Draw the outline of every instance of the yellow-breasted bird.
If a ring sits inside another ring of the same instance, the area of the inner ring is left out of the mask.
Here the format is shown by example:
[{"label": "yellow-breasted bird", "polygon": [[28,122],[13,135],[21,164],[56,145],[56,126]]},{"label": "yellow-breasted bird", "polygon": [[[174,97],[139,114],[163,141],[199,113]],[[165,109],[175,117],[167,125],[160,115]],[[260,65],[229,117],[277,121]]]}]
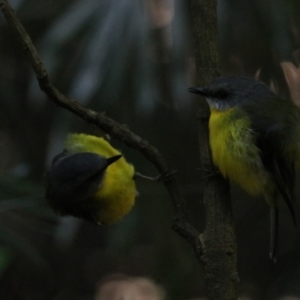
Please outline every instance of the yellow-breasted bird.
[{"label": "yellow-breasted bird", "polygon": [[81,218],[99,224],[110,224],[116,222],[129,212],[134,204],[137,193],[134,178],[134,167],[126,161],[119,151],[114,148],[103,138],[84,134],[70,134],[67,138],[65,144],[65,150],[54,158],[49,171],[46,176],[46,198],[53,209],[61,215],[69,215]]},{"label": "yellow-breasted bird", "polygon": [[298,108],[290,101],[282,99],[275,94],[262,82],[246,77],[239,77],[230,76],[217,78],[203,88],[189,88],[190,92],[205,96],[210,107],[209,130],[209,138],[213,162],[217,166],[224,177],[230,179],[252,195],[263,196],[271,208],[271,225],[270,258],[276,259],[278,229],[278,196],[281,195],[288,207],[296,226],[296,219],[293,204],[294,200],[295,166],[300,160],[300,114]]}]

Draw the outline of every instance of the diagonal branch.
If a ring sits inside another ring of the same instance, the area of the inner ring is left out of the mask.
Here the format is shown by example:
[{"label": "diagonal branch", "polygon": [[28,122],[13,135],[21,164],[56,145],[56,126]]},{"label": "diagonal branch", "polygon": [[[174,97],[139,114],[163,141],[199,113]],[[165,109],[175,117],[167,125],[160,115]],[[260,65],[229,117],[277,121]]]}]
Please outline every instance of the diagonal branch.
[{"label": "diagonal branch", "polygon": [[[107,116],[103,113],[96,112],[83,106],[75,100],[69,98],[56,89],[51,82],[47,71],[34,46],[30,37],[21,23],[16,14],[9,4],[7,0],[0,0],[0,8],[4,15],[8,23],[16,33],[22,44],[24,49],[29,57],[41,90],[44,91],[51,101],[85,120],[89,123],[95,125],[114,138],[124,143],[128,146],[137,150],[149,161],[154,164],[160,173],[167,172],[171,169],[164,158],[155,147],[154,147],[147,141],[130,131],[126,125],[120,124]],[[170,195],[174,207],[175,213],[173,228],[190,243],[193,245],[198,256],[201,256],[201,246],[198,232],[187,220],[187,215],[185,201],[180,192],[177,184],[175,178],[163,182]]]}]

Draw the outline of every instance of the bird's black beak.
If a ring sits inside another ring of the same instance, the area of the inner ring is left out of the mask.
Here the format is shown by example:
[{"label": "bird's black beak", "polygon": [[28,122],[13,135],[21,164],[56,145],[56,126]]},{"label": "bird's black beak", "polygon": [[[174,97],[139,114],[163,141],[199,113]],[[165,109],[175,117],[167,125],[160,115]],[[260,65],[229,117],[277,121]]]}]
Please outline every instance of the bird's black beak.
[{"label": "bird's black beak", "polygon": [[111,157],[106,159],[107,165],[107,167],[122,157],[122,155],[115,155],[117,156],[113,156]]},{"label": "bird's black beak", "polygon": [[208,92],[206,88],[196,87],[191,87],[187,90],[192,93],[199,94],[206,97],[207,95],[208,97]]}]

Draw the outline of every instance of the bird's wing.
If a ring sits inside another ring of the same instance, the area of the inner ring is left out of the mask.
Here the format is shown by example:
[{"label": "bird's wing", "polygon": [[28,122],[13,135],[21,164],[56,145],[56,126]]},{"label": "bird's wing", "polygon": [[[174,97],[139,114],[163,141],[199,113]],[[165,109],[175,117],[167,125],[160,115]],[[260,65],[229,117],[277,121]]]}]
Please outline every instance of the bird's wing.
[{"label": "bird's wing", "polygon": [[286,136],[290,134],[289,127],[279,121],[275,124],[271,124],[275,120],[268,120],[267,116],[263,121],[253,122],[253,128],[257,136],[256,142],[261,154],[261,159],[266,170],[270,173],[279,192],[285,201],[289,209],[295,225],[296,225],[296,219],[294,209],[294,196],[295,174],[294,161],[288,157],[285,148],[287,147],[286,140],[290,137]]},{"label": "bird's wing", "polygon": [[[264,128],[256,129],[257,133],[257,145],[260,150],[261,155],[261,159],[266,170],[270,173],[279,192],[289,208],[295,227],[296,225],[296,219],[294,207],[294,194],[293,192],[295,180],[295,173],[293,161],[288,160],[284,152],[284,145],[283,143],[284,139],[282,135],[282,128],[279,126],[270,126]],[[278,206],[276,204],[271,208],[270,229],[270,258],[276,261],[277,251],[279,214],[278,213]],[[274,195],[274,201],[276,201],[276,195]]]},{"label": "bird's wing", "polygon": [[[244,107],[251,121],[251,127],[256,138],[256,145],[259,149],[262,163],[273,179],[278,191],[286,203],[291,214],[293,221],[296,227],[296,218],[294,208],[294,195],[295,173],[294,162],[296,158],[290,156],[288,149],[296,143],[297,137],[295,126],[298,124],[299,117],[294,106],[290,103],[275,96],[265,99],[256,99]],[[271,215],[270,256],[275,262],[276,256],[278,234],[278,208],[275,202],[271,210]],[[274,195],[274,201],[276,201],[276,195]]]},{"label": "bird's wing", "polygon": [[[293,107],[286,106],[282,101],[284,100],[273,99],[271,103],[262,108],[260,111],[249,115],[252,122],[252,128],[256,135],[256,146],[260,149],[261,159],[266,170],[270,173],[279,192],[288,206],[295,225],[296,225],[296,220],[294,208],[294,195],[295,175],[294,160],[288,157],[287,150],[293,138],[293,120],[291,120],[292,116],[289,112]],[[280,105],[279,110],[278,107],[274,109],[274,105]]]}]

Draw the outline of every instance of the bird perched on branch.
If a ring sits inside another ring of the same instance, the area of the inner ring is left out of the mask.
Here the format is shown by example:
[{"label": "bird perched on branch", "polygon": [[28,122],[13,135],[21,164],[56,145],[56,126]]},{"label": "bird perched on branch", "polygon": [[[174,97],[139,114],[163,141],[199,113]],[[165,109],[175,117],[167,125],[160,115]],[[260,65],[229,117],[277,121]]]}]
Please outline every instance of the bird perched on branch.
[{"label": "bird perched on branch", "polygon": [[271,224],[270,257],[276,259],[278,229],[278,199],[280,194],[288,206],[295,226],[296,220],[293,204],[294,200],[295,166],[300,160],[300,113],[296,106],[290,101],[282,99],[275,94],[262,82],[246,77],[221,77],[214,80],[203,88],[190,88],[190,92],[205,96],[210,107],[209,132],[209,138],[213,162],[217,166],[224,177],[230,179],[252,195],[263,196],[271,208]]},{"label": "bird perched on branch", "polygon": [[129,212],[134,204],[137,193],[134,178],[135,171],[133,165],[127,162],[118,150],[114,148],[104,138],[83,134],[70,134],[65,143],[65,150],[54,158],[49,171],[46,177],[46,198],[53,209],[61,215],[69,215],[81,218],[99,224],[110,224],[116,222]]}]

